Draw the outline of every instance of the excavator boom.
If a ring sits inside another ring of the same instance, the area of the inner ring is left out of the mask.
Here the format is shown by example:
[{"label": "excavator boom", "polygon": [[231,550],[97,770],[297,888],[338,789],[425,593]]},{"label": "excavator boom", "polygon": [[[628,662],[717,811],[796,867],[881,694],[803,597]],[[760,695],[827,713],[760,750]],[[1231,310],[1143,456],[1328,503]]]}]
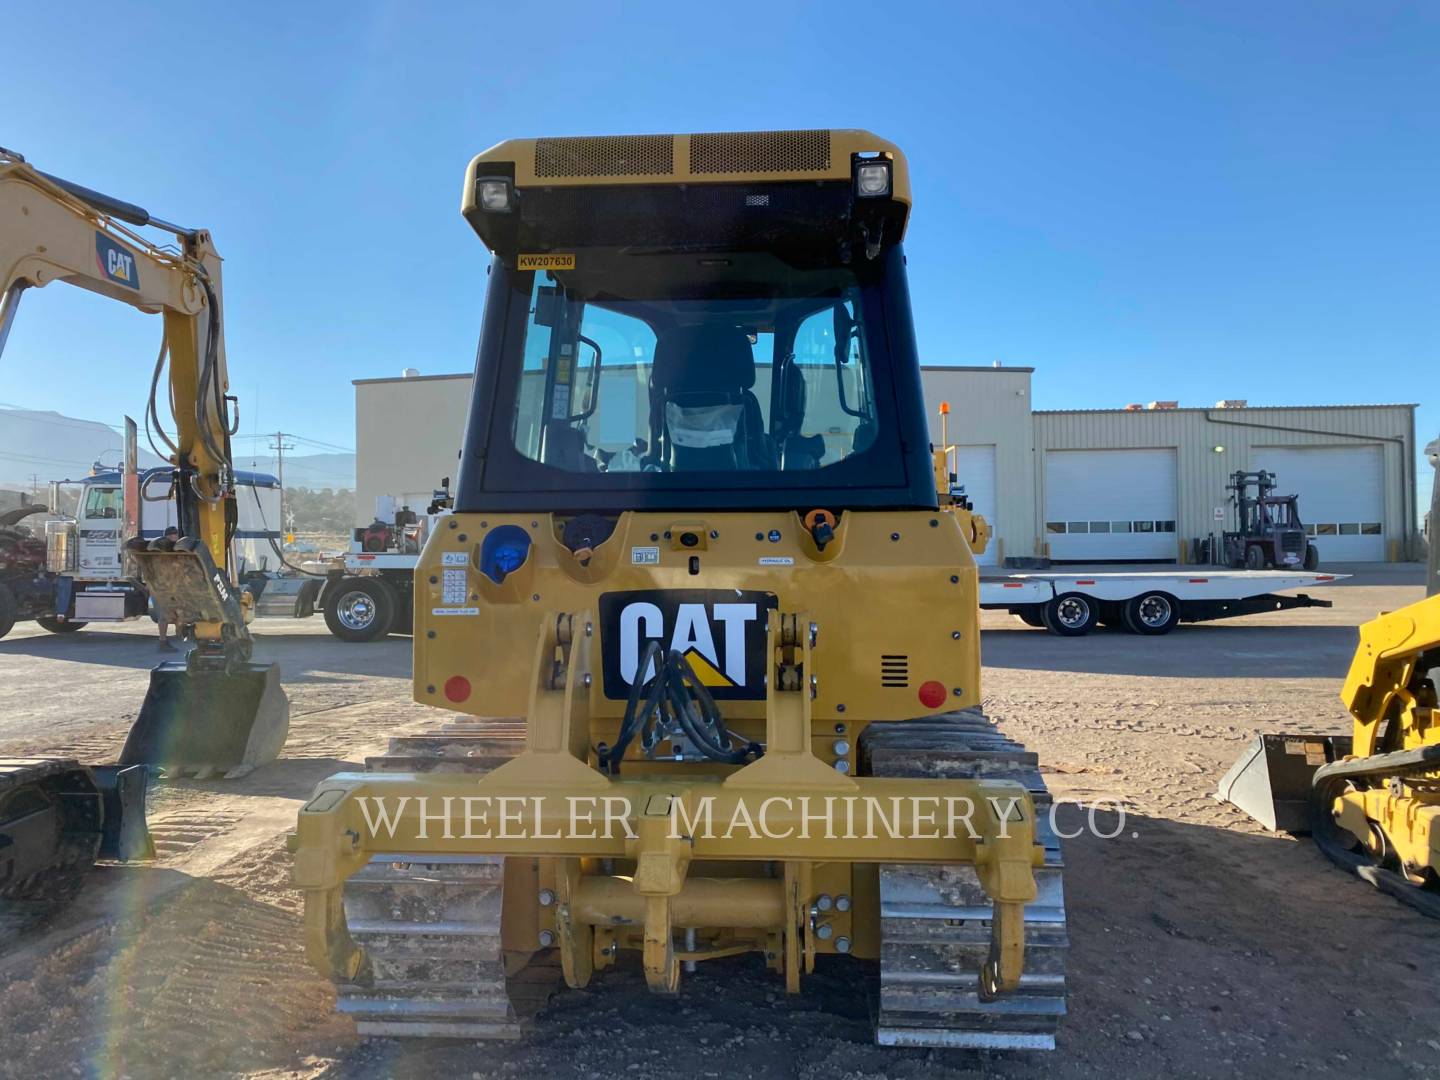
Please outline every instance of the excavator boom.
[{"label": "excavator boom", "polygon": [[[163,318],[163,342],[153,375],[145,425],[153,446],[172,461],[180,540],[130,543],[126,555],[159,607],[196,644],[183,663],[162,664],[152,671],[150,688],[121,758],[124,765],[144,764],[177,773],[242,773],[278,755],[288,730],[288,710],[275,664],[251,664],[250,597],[235,586],[232,547],[237,518],[230,438],[236,420],[235,399],[229,396],[223,331],[221,260],[207,231],[173,225],[134,205],[39,171],[14,152],[0,149],[0,350],[15,319],[24,291],[61,281]],[[128,226],[150,226],[173,234],[175,244],[157,245]],[[162,418],[157,401],[169,397],[170,415]]]}]

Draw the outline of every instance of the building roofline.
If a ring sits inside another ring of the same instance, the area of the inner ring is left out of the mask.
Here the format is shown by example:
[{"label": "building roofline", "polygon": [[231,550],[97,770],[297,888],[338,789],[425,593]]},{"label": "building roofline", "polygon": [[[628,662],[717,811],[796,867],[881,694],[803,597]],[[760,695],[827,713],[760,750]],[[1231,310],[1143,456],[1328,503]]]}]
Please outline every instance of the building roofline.
[{"label": "building roofline", "polygon": [[[474,377],[472,372],[461,372],[457,373],[356,379],[351,380],[353,386],[363,385],[445,380],[452,379],[468,379]],[[991,366],[943,365],[922,365],[921,371],[944,371],[1033,374],[1036,368],[1025,366],[1007,366],[998,368]]]},{"label": "building roofline", "polygon": [[1030,374],[1034,372],[1035,368],[1031,366],[1008,366],[996,367],[992,365],[958,365],[936,364],[921,364],[921,371],[957,371],[1003,373],[1023,373]]},{"label": "building roofline", "polygon": [[1417,403],[1372,403],[1367,404],[1317,405],[1283,405],[1249,406],[1228,408],[1214,407],[1188,407],[1157,409],[1144,408],[1136,410],[1121,408],[1069,409],[1038,409],[1032,410],[1035,415],[1116,414],[1127,415],[1162,415],[1180,413],[1210,413],[1237,414],[1263,412],[1376,409],[1418,409]]},{"label": "building roofline", "polygon": [[357,386],[362,385],[388,383],[399,383],[473,378],[473,372],[460,372],[458,373],[372,378],[351,380],[352,384]]}]

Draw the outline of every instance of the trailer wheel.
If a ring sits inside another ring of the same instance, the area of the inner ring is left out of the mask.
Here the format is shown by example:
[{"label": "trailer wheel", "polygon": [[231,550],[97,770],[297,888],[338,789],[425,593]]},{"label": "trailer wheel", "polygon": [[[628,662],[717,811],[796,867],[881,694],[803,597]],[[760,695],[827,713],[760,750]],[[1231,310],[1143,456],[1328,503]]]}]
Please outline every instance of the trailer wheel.
[{"label": "trailer wheel", "polygon": [[43,628],[51,633],[58,634],[66,634],[75,632],[84,627],[88,623],[73,621],[61,621],[53,616],[38,616],[35,621]]},{"label": "trailer wheel", "polygon": [[1307,543],[1303,561],[1303,568],[1308,572],[1316,572],[1319,568],[1319,555],[1317,547],[1312,543]]},{"label": "trailer wheel", "polygon": [[1179,623],[1180,613],[1178,601],[1168,594],[1160,592],[1150,592],[1126,601],[1123,610],[1123,620],[1127,629],[1136,634],[1150,636],[1167,634]]},{"label": "trailer wheel", "polygon": [[16,620],[17,604],[10,588],[3,583],[0,583],[0,638],[4,637],[13,627]]},{"label": "trailer wheel", "polygon": [[341,581],[328,592],[324,612],[327,626],[334,636],[348,642],[366,642],[385,637],[389,633],[395,618],[396,604],[392,590],[380,579],[350,578]]},{"label": "trailer wheel", "polygon": [[1054,598],[1042,607],[1042,618],[1047,629],[1060,636],[1081,636],[1088,633],[1096,624],[1098,616],[1096,605],[1089,597],[1079,593],[1065,593]]},{"label": "trailer wheel", "polygon": [[1245,568],[1256,571],[1265,569],[1267,561],[1264,550],[1259,544],[1252,544],[1247,547],[1245,554]]}]

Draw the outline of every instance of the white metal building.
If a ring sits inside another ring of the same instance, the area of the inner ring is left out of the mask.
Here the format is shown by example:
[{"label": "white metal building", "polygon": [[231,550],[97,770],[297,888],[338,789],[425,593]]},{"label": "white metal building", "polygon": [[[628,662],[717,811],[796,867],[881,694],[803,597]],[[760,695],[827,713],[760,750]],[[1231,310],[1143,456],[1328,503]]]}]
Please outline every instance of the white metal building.
[{"label": "white metal building", "polygon": [[1299,494],[1299,511],[1324,561],[1380,561],[1407,556],[1415,534],[1413,405],[1251,408],[1235,402],[1216,408],[1134,408],[1126,410],[1046,411],[1034,413],[1037,499],[1044,534],[1036,540],[1056,560],[1190,560],[1193,540],[1231,528],[1232,513],[1226,486],[1233,471],[1268,470],[1276,475],[1279,494]]},{"label": "white metal building", "polygon": [[[1277,474],[1280,494],[1298,493],[1301,513],[1324,561],[1379,561],[1412,555],[1416,531],[1413,404],[1251,408],[1235,401],[1213,408],[1140,407],[1032,412],[1030,367],[925,367],[922,378],[934,445],[953,445],[954,469],[972,501],[994,528],[996,538],[981,560],[996,565],[1010,558],[1048,557],[1056,561],[1192,561],[1195,542],[1232,526],[1226,485],[1232,471],[1265,469]],[[394,495],[419,510],[443,477],[455,477],[469,401],[470,374],[356,380],[357,514],[367,524],[377,495]],[[939,411],[942,401],[951,407],[943,432]]]}]

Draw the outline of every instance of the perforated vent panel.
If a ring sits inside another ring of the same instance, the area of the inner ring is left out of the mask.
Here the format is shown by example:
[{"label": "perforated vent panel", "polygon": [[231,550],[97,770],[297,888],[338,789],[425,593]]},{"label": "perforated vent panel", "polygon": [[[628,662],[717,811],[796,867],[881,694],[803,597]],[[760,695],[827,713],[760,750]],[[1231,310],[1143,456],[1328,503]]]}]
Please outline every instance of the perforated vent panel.
[{"label": "perforated vent panel", "polygon": [[554,138],[543,138],[536,141],[534,170],[537,177],[650,176],[672,174],[674,167],[673,135],[643,135]]},{"label": "perforated vent panel", "polygon": [[898,688],[904,688],[909,686],[908,671],[908,656],[902,655],[881,655],[881,687]]},{"label": "perforated vent panel", "polygon": [[695,174],[756,173],[810,171],[828,171],[831,165],[830,134],[826,129],[784,131],[723,133],[693,135],[690,140],[690,171]]}]

